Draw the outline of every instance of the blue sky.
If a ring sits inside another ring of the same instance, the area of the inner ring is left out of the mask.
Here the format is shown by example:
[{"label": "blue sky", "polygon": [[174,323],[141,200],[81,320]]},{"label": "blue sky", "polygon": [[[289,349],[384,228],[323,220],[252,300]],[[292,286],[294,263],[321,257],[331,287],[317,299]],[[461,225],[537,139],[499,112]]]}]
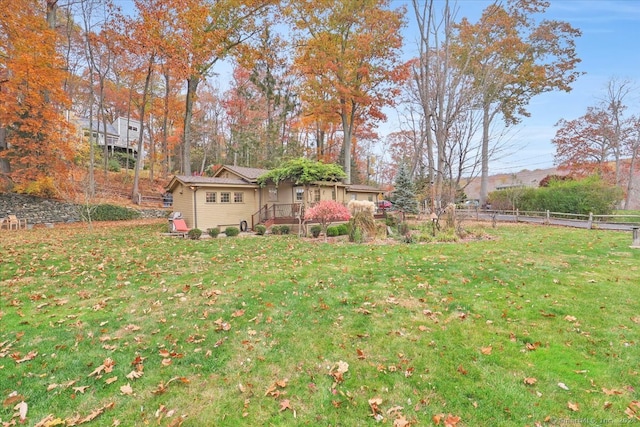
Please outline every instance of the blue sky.
[{"label": "blue sky", "polygon": [[[529,106],[530,118],[525,118],[522,123],[511,130],[507,138],[511,149],[506,149],[501,158],[490,163],[490,173],[515,172],[525,168],[531,170],[553,166],[555,149],[551,141],[557,129],[554,125],[561,119],[571,120],[583,116],[588,106],[596,105],[602,96],[609,80],[614,77],[631,80],[639,90],[626,100],[630,112],[640,112],[640,0],[550,0],[551,4],[547,11],[546,18],[565,21],[582,31],[582,35],[576,42],[576,48],[581,61],[577,70],[586,73],[578,79],[570,93],[549,93],[533,98]],[[458,0],[458,17],[467,16],[471,22],[476,22],[482,10],[493,2],[486,0]],[[407,33],[407,48],[412,43],[412,35]],[[403,2],[394,0],[394,4]]]}]

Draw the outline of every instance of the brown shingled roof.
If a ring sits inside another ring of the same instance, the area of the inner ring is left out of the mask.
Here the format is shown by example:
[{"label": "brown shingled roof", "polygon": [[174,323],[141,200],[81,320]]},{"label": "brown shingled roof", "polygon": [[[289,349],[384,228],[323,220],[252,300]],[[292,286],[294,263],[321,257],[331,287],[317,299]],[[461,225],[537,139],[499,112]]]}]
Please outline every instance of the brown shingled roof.
[{"label": "brown shingled roof", "polygon": [[218,170],[218,174],[220,170],[226,169],[250,181],[255,182],[257,178],[266,173],[270,171],[264,169],[245,167],[236,166],[228,165],[224,165]]}]

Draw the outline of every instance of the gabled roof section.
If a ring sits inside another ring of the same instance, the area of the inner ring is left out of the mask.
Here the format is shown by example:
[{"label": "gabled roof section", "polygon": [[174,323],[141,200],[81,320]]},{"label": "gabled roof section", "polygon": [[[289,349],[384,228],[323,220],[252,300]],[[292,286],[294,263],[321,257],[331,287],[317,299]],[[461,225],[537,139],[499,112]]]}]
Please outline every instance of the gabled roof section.
[{"label": "gabled roof section", "polygon": [[347,185],[346,187],[346,191],[357,192],[361,192],[380,193],[384,191],[379,188],[367,185],[353,184],[351,185]]},{"label": "gabled roof section", "polygon": [[222,165],[215,173],[214,177],[218,177],[225,171],[229,172],[236,175],[241,179],[245,180],[252,183],[256,183],[258,177],[268,172],[269,171],[265,169],[244,167],[228,165]]},{"label": "gabled roof section", "polygon": [[246,181],[242,179],[193,176],[178,175],[180,176],[174,176],[166,188],[170,193],[180,183],[187,186],[203,187],[236,186],[255,187],[255,184]]}]

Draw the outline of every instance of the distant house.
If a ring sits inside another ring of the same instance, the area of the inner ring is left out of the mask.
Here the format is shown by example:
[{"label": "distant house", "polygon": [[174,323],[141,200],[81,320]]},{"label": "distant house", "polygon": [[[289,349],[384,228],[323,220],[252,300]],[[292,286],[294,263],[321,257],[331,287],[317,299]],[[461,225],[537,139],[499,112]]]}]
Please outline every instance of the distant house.
[{"label": "distant house", "polygon": [[[113,123],[107,123],[106,132],[102,121],[95,119],[91,121],[91,132],[93,139],[99,147],[105,147],[105,141],[108,148],[111,153],[120,152],[130,153],[135,155],[138,150],[138,140],[141,130],[139,121],[131,118],[118,117]],[[90,134],[90,120],[86,118],[74,119],[81,134],[87,141]]]},{"label": "distant house", "polygon": [[297,224],[305,202],[310,205],[323,200],[335,200],[345,204],[350,200],[362,200],[377,201],[382,192],[378,188],[362,185],[349,185],[339,182],[317,182],[308,187],[298,186],[291,182],[282,182],[277,186],[271,184],[261,188],[257,183],[257,179],[269,170],[225,165],[219,168],[213,177],[191,176],[174,176],[166,188],[173,197],[173,212],[180,212],[186,221],[188,227],[204,230],[217,227],[223,229],[229,226],[236,226],[242,230],[251,229],[258,224],[269,226],[275,224]]}]

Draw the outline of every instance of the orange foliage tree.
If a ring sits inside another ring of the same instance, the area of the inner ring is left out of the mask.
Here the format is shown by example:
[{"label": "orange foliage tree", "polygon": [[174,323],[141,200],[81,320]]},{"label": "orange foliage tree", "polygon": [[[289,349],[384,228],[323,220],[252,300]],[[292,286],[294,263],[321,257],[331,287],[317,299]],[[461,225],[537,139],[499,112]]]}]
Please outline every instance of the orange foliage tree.
[{"label": "orange foliage tree", "polygon": [[582,34],[567,22],[551,20],[535,20],[544,13],[550,4],[545,0],[508,0],[505,5],[496,2],[488,6],[477,23],[472,24],[465,18],[457,26],[457,47],[453,49],[454,55],[465,71],[473,76],[478,102],[482,110],[481,185],[480,202],[485,203],[488,190],[488,165],[490,154],[489,146],[490,140],[489,130],[494,118],[501,115],[507,125],[518,123],[522,116],[528,116],[527,106],[533,96],[543,93],[557,90],[570,91],[571,85],[581,73],[575,70],[579,62],[575,47],[575,39]]},{"label": "orange foliage tree", "polygon": [[398,84],[408,77],[408,67],[400,58],[402,39],[400,31],[404,24],[404,9],[390,10],[388,0],[301,0],[292,3],[289,12],[300,40],[295,59],[296,68],[304,80],[301,97],[308,114],[319,118],[326,117],[328,113],[339,119],[342,126],[343,138],[341,153],[347,181],[351,180],[353,141],[358,124],[376,122],[384,119],[383,107],[392,105],[399,90]]},{"label": "orange foliage tree", "polygon": [[68,101],[63,89],[65,77],[64,62],[56,50],[56,32],[49,28],[41,3],[35,0],[25,0],[18,8],[13,1],[0,0],[0,8],[5,16],[0,21],[0,86],[0,128],[4,129],[0,142],[0,156],[3,166],[0,171],[20,183],[51,178],[60,179],[67,169],[66,165],[72,160],[73,153],[69,143],[68,129],[63,113]]},{"label": "orange foliage tree", "polygon": [[233,50],[243,43],[257,31],[258,25],[271,4],[275,4],[277,0],[170,0],[136,0],[136,4],[153,13],[148,13],[149,19],[146,24],[149,31],[155,38],[160,51],[166,56],[168,65],[178,71],[182,79],[186,81],[187,89],[185,101],[182,155],[182,174],[191,175],[191,157],[192,121],[198,88],[200,84],[209,74],[216,63],[230,55]]}]

